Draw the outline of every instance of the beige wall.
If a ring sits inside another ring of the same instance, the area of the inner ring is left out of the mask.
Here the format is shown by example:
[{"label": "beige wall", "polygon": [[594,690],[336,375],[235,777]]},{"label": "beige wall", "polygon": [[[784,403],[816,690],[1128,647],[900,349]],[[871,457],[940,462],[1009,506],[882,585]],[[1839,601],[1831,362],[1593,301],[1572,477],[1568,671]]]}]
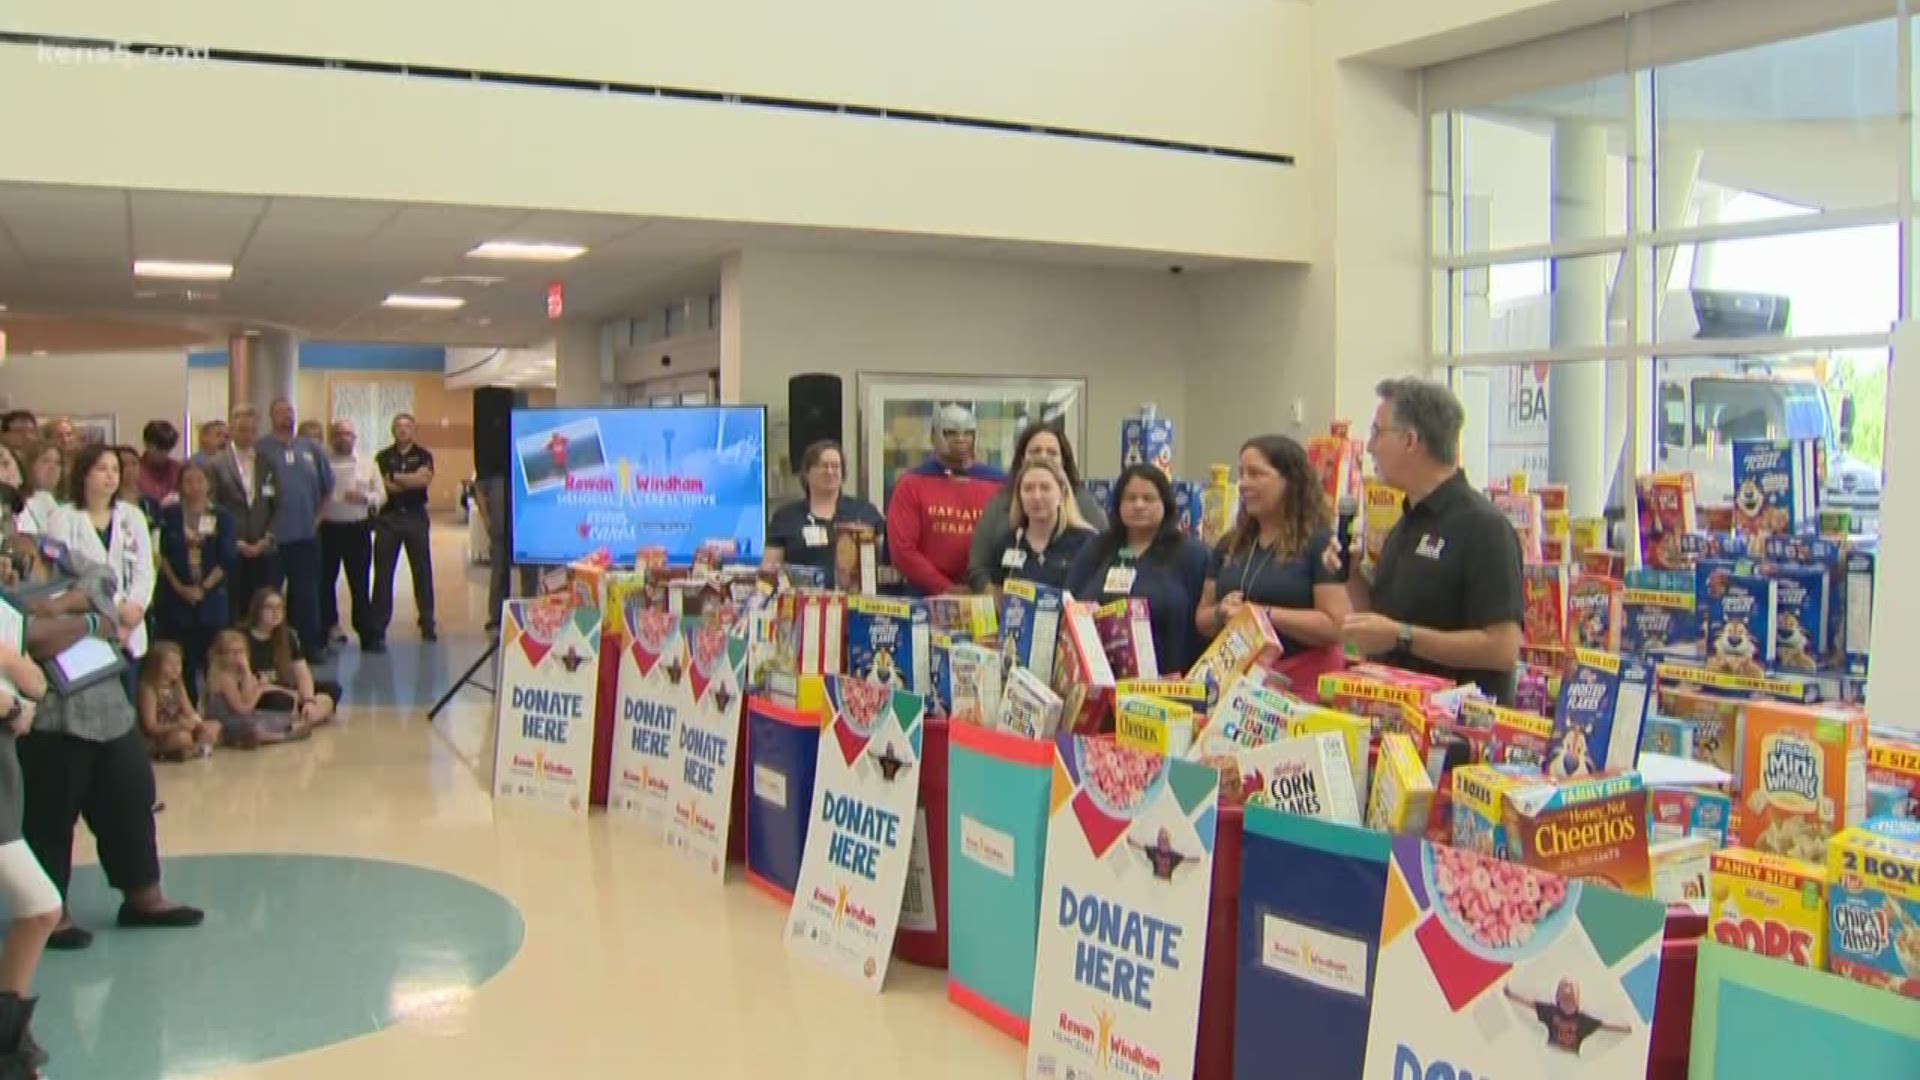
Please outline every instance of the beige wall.
[{"label": "beige wall", "polygon": [[10,352],[0,370],[0,397],[6,398],[9,408],[26,408],[38,414],[107,415],[115,416],[119,442],[137,444],[140,430],[151,419],[169,419],[177,425],[184,423],[188,401],[188,375],[185,350],[145,352],[33,355]]}]

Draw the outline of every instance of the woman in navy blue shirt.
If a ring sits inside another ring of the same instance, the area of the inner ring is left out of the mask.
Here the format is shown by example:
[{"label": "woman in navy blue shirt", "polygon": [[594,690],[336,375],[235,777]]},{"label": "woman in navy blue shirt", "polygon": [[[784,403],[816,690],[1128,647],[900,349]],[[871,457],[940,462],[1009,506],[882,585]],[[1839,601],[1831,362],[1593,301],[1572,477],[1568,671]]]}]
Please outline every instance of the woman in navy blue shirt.
[{"label": "woman in navy blue shirt", "polygon": [[230,610],[227,585],[238,559],[236,526],[228,511],[212,503],[210,479],[201,465],[190,463],[180,471],[178,501],[160,512],[158,527],[159,582],[155,591],[155,627],[159,638],[180,644],[184,660],[184,680],[190,695],[197,695],[199,676],[205,666],[207,649],[215,632],[226,627]]},{"label": "woman in navy blue shirt", "polygon": [[1095,535],[1075,506],[1070,483],[1062,467],[1043,460],[1029,460],[1018,468],[1008,482],[1015,496],[1009,508],[1010,532],[988,571],[991,583],[996,589],[1012,577],[1058,588],[1065,586],[1068,572],[1078,554]]},{"label": "woman in navy blue shirt", "polygon": [[1067,576],[1067,588],[1077,599],[1104,602],[1129,597],[1146,599],[1156,656],[1163,675],[1183,672],[1196,660],[1203,642],[1195,632],[1193,613],[1201,598],[1209,562],[1207,548],[1179,530],[1170,480],[1156,466],[1138,463],[1125,469],[1116,484],[1108,529],[1084,549]]},{"label": "woman in navy blue shirt", "polygon": [[1300,444],[1285,436],[1268,435],[1249,440],[1240,452],[1240,510],[1234,530],[1217,546],[1195,619],[1202,634],[1211,639],[1248,603],[1266,610],[1288,656],[1340,643],[1342,622],[1351,611],[1345,587],[1325,566],[1321,557],[1331,541],[1332,516],[1318,475]]},{"label": "woman in navy blue shirt", "polygon": [[768,521],[765,565],[771,569],[784,564],[817,568],[824,576],[826,586],[831,586],[835,578],[834,542],[837,525],[870,525],[878,539],[884,527],[884,518],[869,501],[844,494],[844,455],[838,442],[822,439],[810,445],[803,454],[800,473],[804,497],[775,510]]}]

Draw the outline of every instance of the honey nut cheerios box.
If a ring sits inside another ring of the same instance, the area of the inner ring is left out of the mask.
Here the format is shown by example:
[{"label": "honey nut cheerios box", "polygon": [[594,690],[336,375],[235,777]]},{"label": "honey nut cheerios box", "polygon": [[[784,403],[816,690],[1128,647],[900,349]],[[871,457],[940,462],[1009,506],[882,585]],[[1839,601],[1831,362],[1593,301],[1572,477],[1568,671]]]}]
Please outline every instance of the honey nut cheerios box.
[{"label": "honey nut cheerios box", "polygon": [[1829,969],[1834,973],[1920,999],[1920,822],[1884,818],[1841,833],[1830,842],[1828,870],[1830,889],[1826,944]]},{"label": "honey nut cheerios box", "polygon": [[1545,780],[1506,791],[1503,818],[1508,860],[1571,879],[1597,882],[1634,896],[1652,896],[1654,877],[1649,854],[1647,794],[1639,773],[1630,770],[1570,780]]},{"label": "honey nut cheerios box", "polygon": [[1730,848],[1713,854],[1711,866],[1709,932],[1717,943],[1818,970],[1823,969],[1825,956],[1827,875],[1824,866],[1744,848]]},{"label": "honey nut cheerios box", "polygon": [[1855,708],[1829,705],[1801,706],[1756,701],[1745,707],[1738,784],[1741,811],[1737,843],[1753,850],[1823,864],[1827,840],[1835,833],[1861,823],[1865,816],[1867,717]]}]

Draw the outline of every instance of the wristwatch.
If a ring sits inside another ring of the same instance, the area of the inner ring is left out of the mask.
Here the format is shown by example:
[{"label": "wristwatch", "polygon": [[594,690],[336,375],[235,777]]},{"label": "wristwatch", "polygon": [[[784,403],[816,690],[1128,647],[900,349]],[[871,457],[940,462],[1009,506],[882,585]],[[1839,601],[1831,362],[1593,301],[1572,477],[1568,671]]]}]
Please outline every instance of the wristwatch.
[{"label": "wristwatch", "polygon": [[1414,635],[1414,629],[1411,624],[1403,622],[1400,626],[1397,637],[1397,642],[1400,649],[1411,653]]}]

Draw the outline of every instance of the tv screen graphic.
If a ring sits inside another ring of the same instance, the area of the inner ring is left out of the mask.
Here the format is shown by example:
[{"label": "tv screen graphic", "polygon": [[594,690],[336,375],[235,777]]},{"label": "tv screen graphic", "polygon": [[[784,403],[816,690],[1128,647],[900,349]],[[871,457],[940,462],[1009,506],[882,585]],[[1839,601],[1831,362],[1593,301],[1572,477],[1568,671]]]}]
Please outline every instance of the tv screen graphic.
[{"label": "tv screen graphic", "polygon": [[699,545],[707,540],[732,539],[740,561],[758,561],[764,552],[766,513],[765,411],[760,406],[660,408],[549,408],[513,410],[510,423],[513,458],[512,529],[514,562],[529,565],[565,565],[605,548],[617,564],[630,564],[642,548],[662,547],[673,564],[690,564]]}]

